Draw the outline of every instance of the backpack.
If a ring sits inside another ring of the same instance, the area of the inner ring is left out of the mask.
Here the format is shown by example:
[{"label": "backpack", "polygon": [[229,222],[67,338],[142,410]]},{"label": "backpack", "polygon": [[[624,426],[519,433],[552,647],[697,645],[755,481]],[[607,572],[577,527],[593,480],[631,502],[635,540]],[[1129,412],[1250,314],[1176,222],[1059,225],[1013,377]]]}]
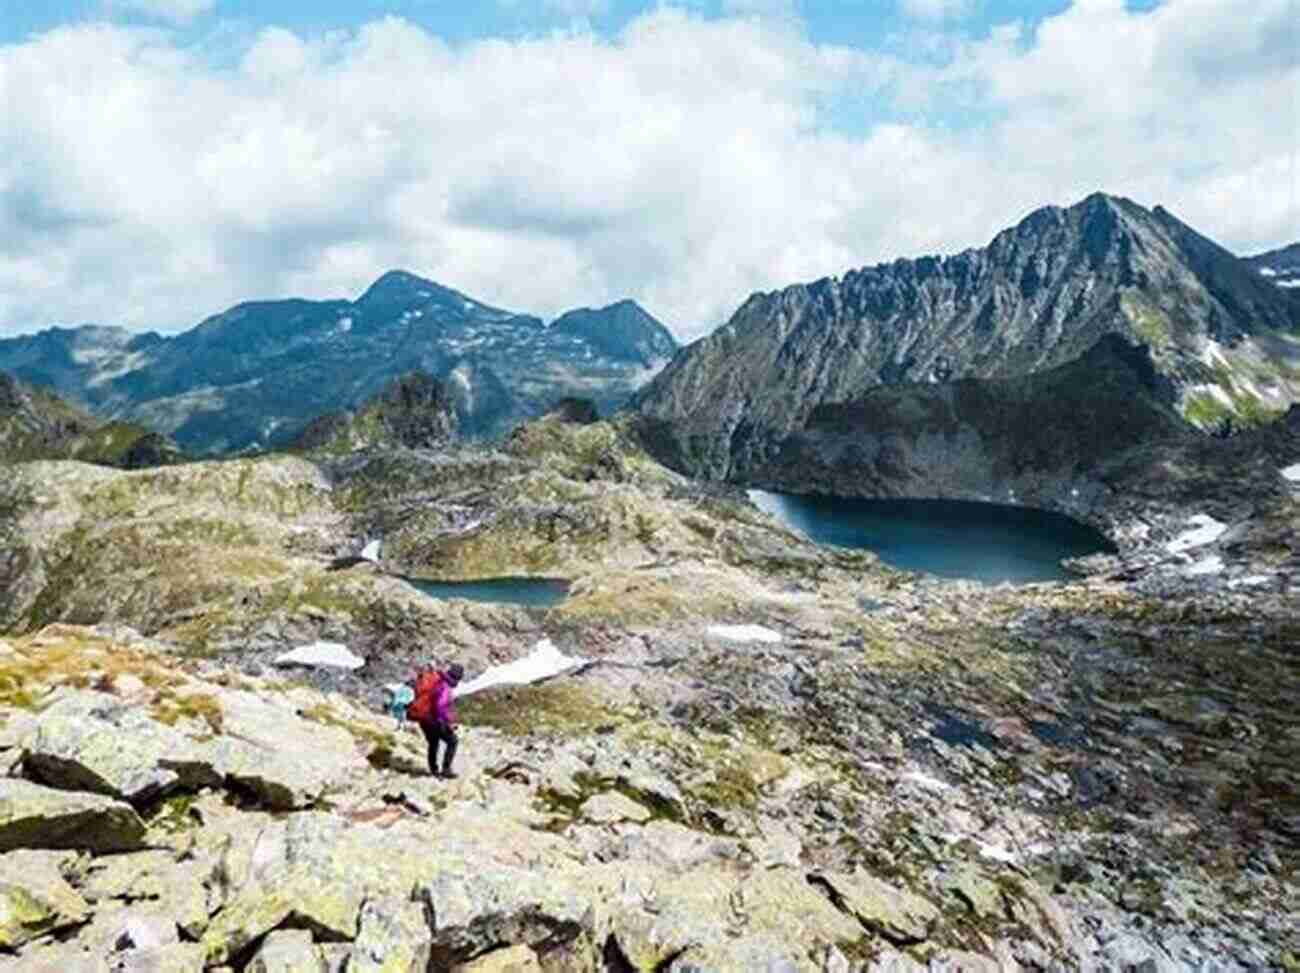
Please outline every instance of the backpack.
[{"label": "backpack", "polygon": [[406,718],[417,723],[429,722],[433,719],[435,711],[435,701],[443,680],[442,673],[430,670],[418,674],[415,684],[415,695],[413,701],[406,708]]}]

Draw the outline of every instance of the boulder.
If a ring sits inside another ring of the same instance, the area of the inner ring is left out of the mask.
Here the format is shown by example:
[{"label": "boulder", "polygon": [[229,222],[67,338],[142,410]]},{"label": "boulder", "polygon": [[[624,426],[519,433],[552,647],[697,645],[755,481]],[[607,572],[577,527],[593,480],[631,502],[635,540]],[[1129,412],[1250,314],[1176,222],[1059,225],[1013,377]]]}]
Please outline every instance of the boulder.
[{"label": "boulder", "polygon": [[53,787],[97,792],[132,802],[150,799],[181,785],[196,787],[219,781],[197,744],[178,730],[152,719],[146,710],[124,704],[114,696],[96,692],[76,692],[59,699],[41,714],[24,757],[30,776]]},{"label": "boulder", "polygon": [[245,968],[245,973],[326,973],[325,961],[313,942],[311,933],[301,929],[283,929],[270,932]]},{"label": "boulder", "polygon": [[362,907],[359,918],[359,929],[351,955],[346,966],[348,973],[422,973],[429,968],[432,939],[429,918],[421,905],[409,900],[385,898],[367,901]]},{"label": "boulder", "polygon": [[162,902],[175,918],[176,923],[188,936],[195,937],[201,934],[208,921],[207,894],[203,883],[205,876],[201,863],[193,860],[177,861],[170,851],[151,850],[134,853],[106,856],[94,860],[88,868],[82,887],[82,894],[91,902],[109,900]]},{"label": "boulder", "polygon": [[1002,892],[998,886],[973,867],[962,866],[942,880],[942,887],[961,901],[965,907],[977,917],[984,918],[999,918],[1005,916],[1007,911]]},{"label": "boulder", "polygon": [[13,949],[39,936],[78,925],[87,919],[89,912],[87,903],[64,879],[62,869],[73,859],[69,853],[46,851],[13,851],[0,856],[0,948]]},{"label": "boulder", "polygon": [[[223,733],[208,744],[212,765],[228,782],[253,792],[260,802],[273,809],[285,810],[310,806],[330,786],[348,781],[367,766],[352,735],[341,729],[301,718],[292,708],[247,691],[225,690],[218,697],[223,712]],[[303,760],[301,754],[310,754],[310,759]]]},{"label": "boulder", "polygon": [[139,847],[145,831],[144,823],[130,806],[106,796],[97,794],[56,790],[21,779],[0,778],[0,853],[22,848],[37,849],[84,849],[98,853],[133,850]]},{"label": "boulder", "polygon": [[795,960],[811,951],[861,939],[865,930],[810,885],[801,871],[781,868],[744,873],[717,865],[706,866],[663,880],[641,871],[639,879],[620,866],[605,874],[605,886],[595,890],[608,916],[608,928],[625,960],[634,969],[658,969],[678,955],[681,969],[696,968],[728,973],[759,969],[782,968],[796,969]]},{"label": "boulder", "polygon": [[480,957],[452,968],[454,973],[543,973],[543,969],[535,952],[527,946],[517,945],[510,947],[494,950]]},{"label": "boulder", "polygon": [[114,973],[203,973],[203,951],[197,944],[176,942],[161,946],[127,952],[114,959],[111,968]]},{"label": "boulder", "polygon": [[581,807],[581,815],[589,821],[601,824],[612,824],[624,821],[643,822],[650,818],[651,812],[644,806],[616,791],[610,791],[594,795],[585,801]]},{"label": "boulder", "polygon": [[862,926],[880,935],[894,945],[904,945],[925,941],[933,924],[939,919],[939,910],[928,900],[908,891],[889,884],[865,873],[847,874],[818,874],[812,880],[822,888],[837,907],[858,920]]}]

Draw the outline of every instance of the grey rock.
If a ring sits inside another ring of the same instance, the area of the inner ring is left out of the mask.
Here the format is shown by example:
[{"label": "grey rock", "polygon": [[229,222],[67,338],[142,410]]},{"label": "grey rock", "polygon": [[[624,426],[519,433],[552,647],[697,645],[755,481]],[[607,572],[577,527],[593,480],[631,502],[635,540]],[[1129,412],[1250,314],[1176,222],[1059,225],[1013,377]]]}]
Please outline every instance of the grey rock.
[{"label": "grey rock", "polygon": [[22,848],[41,849],[82,848],[100,853],[135,849],[140,846],[145,830],[144,824],[130,806],[99,794],[55,790],[22,779],[4,778],[0,780],[0,853]]}]

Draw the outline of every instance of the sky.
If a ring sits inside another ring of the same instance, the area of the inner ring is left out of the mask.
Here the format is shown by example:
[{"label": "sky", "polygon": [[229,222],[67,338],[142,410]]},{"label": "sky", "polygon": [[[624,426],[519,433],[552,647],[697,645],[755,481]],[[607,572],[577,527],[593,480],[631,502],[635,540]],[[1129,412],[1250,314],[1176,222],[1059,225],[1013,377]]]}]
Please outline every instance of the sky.
[{"label": "sky", "polygon": [[978,247],[1041,205],[1071,205],[1097,189],[1165,208],[1234,251],[1249,254],[1300,240],[1300,0],[750,0],[479,0],[0,0],[0,336],[90,322],[174,333],[245,299],[354,297],[386,270],[401,267],[501,307],[551,318],[571,308],[634,298],[685,341],[721,325],[748,295],[892,259]]}]

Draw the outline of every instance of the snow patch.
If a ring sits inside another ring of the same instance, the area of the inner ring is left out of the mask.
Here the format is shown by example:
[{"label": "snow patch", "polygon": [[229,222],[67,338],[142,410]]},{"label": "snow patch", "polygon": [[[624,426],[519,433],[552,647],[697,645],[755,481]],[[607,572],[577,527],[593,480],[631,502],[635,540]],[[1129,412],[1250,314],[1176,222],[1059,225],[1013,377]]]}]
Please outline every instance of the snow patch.
[{"label": "snow patch", "polygon": [[1274,277],[1278,276],[1278,271],[1271,267],[1264,266],[1257,269],[1262,276],[1269,277]]},{"label": "snow patch", "polygon": [[590,660],[580,657],[563,655],[549,638],[544,638],[537,643],[529,654],[511,662],[489,668],[473,680],[461,683],[454,690],[454,696],[461,697],[500,685],[528,685],[588,664]]},{"label": "snow patch", "polygon": [[381,543],[380,539],[372,539],[365,545],[360,553],[361,557],[374,563],[378,563],[380,557]]},{"label": "snow patch", "polygon": [[779,633],[767,628],[756,625],[714,625],[707,629],[709,635],[733,641],[750,642],[778,643],[782,640]]},{"label": "snow patch", "polygon": [[1300,483],[1300,462],[1284,468],[1279,471],[1281,476],[1285,479],[1291,482]]},{"label": "snow patch", "polygon": [[1222,573],[1225,565],[1223,559],[1218,555],[1210,555],[1189,566],[1185,573],[1189,576],[1204,576]]},{"label": "snow patch", "polygon": [[1252,587],[1267,583],[1271,581],[1272,577],[1268,575],[1252,575],[1234,579],[1228,582],[1229,588]]},{"label": "snow patch", "polygon": [[908,781],[914,783],[926,789],[937,791],[947,791],[951,789],[948,784],[936,778],[919,771],[911,771],[902,775],[901,780]]},{"label": "snow patch", "polygon": [[337,330],[341,333],[349,332],[352,328],[354,320],[351,316],[343,316],[337,323]]},{"label": "snow patch", "polygon": [[313,643],[304,645],[276,657],[274,661],[277,666],[296,665],[339,668],[351,670],[359,669],[365,664],[364,660],[350,652],[346,646],[340,643],[323,641],[318,641]]},{"label": "snow patch", "polygon": [[1187,522],[1193,527],[1179,535],[1167,544],[1168,553],[1179,553],[1214,542],[1228,529],[1227,525],[1222,523],[1207,515],[1198,514],[1189,518]]},{"label": "snow patch", "polygon": [[1277,281],[1277,286],[1285,288],[1300,288],[1300,279],[1289,279],[1287,280],[1281,280]]}]

